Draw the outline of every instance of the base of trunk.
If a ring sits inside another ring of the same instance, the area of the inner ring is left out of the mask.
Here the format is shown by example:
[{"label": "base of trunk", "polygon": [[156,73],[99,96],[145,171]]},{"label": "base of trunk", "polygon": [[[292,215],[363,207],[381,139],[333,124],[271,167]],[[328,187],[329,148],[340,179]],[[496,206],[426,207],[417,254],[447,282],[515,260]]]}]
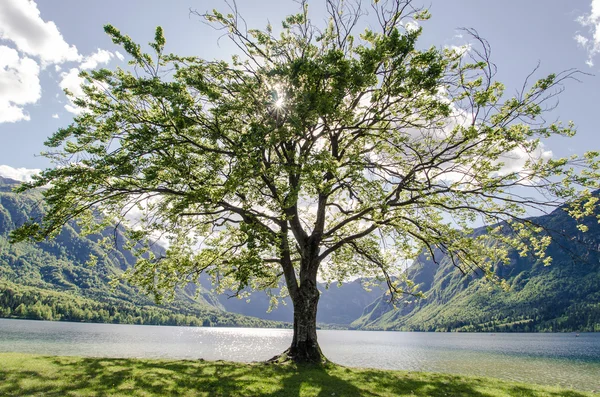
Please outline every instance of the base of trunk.
[{"label": "base of trunk", "polygon": [[291,362],[300,364],[326,364],[328,361],[321,351],[318,345],[307,346],[300,343],[298,346],[292,346],[279,355],[275,356],[267,361],[267,363],[278,364]]},{"label": "base of trunk", "polygon": [[307,278],[303,279],[299,287],[291,295],[294,308],[293,337],[290,348],[280,355],[273,358],[269,362],[284,362],[288,361],[296,363],[322,364],[327,362],[320,349],[317,339],[317,310],[320,293],[317,287],[315,271],[313,279]]}]

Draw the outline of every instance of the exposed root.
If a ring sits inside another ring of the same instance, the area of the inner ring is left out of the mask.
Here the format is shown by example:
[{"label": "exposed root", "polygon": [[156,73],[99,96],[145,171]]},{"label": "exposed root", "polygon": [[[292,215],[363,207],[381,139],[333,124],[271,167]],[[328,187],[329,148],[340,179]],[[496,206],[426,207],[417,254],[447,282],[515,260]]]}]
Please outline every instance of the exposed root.
[{"label": "exposed root", "polygon": [[265,364],[269,365],[274,364],[302,364],[325,365],[331,363],[319,350],[319,354],[305,355],[293,354],[291,348],[289,348],[280,354],[275,356],[270,359],[265,361]]},{"label": "exposed root", "polygon": [[283,364],[293,362],[292,358],[289,355],[289,353],[290,349],[286,350],[280,354],[273,357],[272,358],[265,361],[265,364]]}]

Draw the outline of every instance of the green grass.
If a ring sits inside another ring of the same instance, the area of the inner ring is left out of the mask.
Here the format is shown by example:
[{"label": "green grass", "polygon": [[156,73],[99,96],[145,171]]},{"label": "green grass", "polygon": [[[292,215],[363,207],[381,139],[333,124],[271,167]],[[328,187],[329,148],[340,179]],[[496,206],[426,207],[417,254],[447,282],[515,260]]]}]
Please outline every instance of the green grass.
[{"label": "green grass", "polygon": [[122,359],[38,356],[18,353],[0,353],[0,396],[117,396],[121,395],[144,396],[294,396],[342,397],[351,396],[513,396],[584,397],[592,394],[527,384],[512,383],[495,379],[428,373],[349,368],[335,365],[327,365],[323,367],[286,365],[247,364],[222,362]]}]

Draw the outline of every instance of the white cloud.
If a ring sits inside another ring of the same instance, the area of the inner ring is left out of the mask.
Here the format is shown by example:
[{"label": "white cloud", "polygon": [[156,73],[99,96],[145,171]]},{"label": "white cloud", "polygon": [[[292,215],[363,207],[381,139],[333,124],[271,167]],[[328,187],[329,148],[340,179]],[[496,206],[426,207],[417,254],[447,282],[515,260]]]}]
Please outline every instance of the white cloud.
[{"label": "white cloud", "polygon": [[67,43],[62,36],[54,22],[43,20],[35,2],[31,0],[1,0],[0,5],[0,39],[14,43],[18,50],[31,56],[39,57],[43,66],[48,64],[61,63],[67,61],[79,61],[81,58],[76,47]]},{"label": "white cloud", "polygon": [[588,55],[586,62],[590,67],[594,65],[593,59],[600,53],[600,0],[591,0],[591,10],[589,14],[583,15],[577,18],[577,22],[579,22],[581,26],[587,29],[586,36],[578,33],[574,37],[579,46],[585,49]]},{"label": "white cloud", "polygon": [[71,103],[64,105],[65,110],[66,110],[71,113],[77,115],[79,115],[83,113],[83,109]]},{"label": "white cloud", "polygon": [[21,121],[31,119],[23,107],[40,101],[42,91],[39,76],[40,70],[51,64],[55,64],[55,71],[61,71],[59,64],[69,61],[80,61],[81,57],[74,45],[69,45],[64,39],[54,22],[42,20],[36,1],[30,0],[0,0],[0,123]]},{"label": "white cloud", "polygon": [[[61,75],[61,80],[59,86],[64,90],[68,90],[75,98],[79,98],[84,96],[83,90],[81,86],[84,82],[83,78],[79,77],[80,70],[77,68],[72,68],[67,72],[63,72]],[[82,110],[76,106],[71,102],[63,107],[71,113],[76,114],[81,114]]]},{"label": "white cloud", "polygon": [[0,176],[11,179],[24,182],[31,180],[33,175],[38,174],[42,171],[39,169],[16,168],[6,165],[0,165]]},{"label": "white cloud", "polygon": [[123,54],[122,55],[119,51],[115,51],[115,55],[120,61],[124,61],[125,58]]},{"label": "white cloud", "polygon": [[[553,158],[553,152],[550,150],[546,150],[544,144],[540,142],[539,146],[530,152],[522,147],[518,147],[499,156],[499,159],[493,163],[502,165],[499,170],[493,173],[493,176],[505,176],[511,174],[518,174],[521,179],[518,184],[525,185],[534,185],[538,182],[537,178],[532,176],[531,166],[526,163],[529,161],[535,162],[541,160],[545,162]],[[471,165],[458,165],[454,163],[446,163],[446,168],[442,167],[438,179],[453,183],[460,182],[463,186],[468,187],[478,184],[476,177],[471,174]]]},{"label": "white cloud", "polygon": [[29,115],[24,112],[23,105],[31,104],[37,102],[41,96],[41,89],[39,77],[38,77],[40,69],[38,64],[32,59],[25,57],[20,57],[16,50],[8,47],[0,45],[0,123],[9,122],[13,122],[30,119]]},{"label": "white cloud", "polygon": [[[73,100],[77,98],[84,98],[85,96],[82,86],[88,84],[85,80],[79,76],[80,72],[80,68],[72,68],[67,72],[61,73],[61,80],[58,85],[64,90],[67,90],[73,95],[69,97],[69,103],[64,106],[67,111],[76,115],[83,114],[84,110],[73,103]],[[99,49],[96,53],[87,58],[86,61],[79,67],[86,68],[95,67],[100,63],[107,63],[114,55],[107,57],[102,54],[111,52]],[[100,90],[105,89],[98,83],[90,83]]]},{"label": "white cloud", "polygon": [[589,41],[589,39],[579,34],[577,34],[574,38],[579,45],[583,47],[586,47]]},{"label": "white cloud", "polygon": [[[123,60],[124,56],[120,53],[100,49],[84,58],[79,53],[76,47],[66,42],[53,21],[43,21],[35,0],[0,0],[0,123],[21,121],[30,119],[23,106],[38,102],[41,97],[41,89],[39,77],[40,70],[54,63],[54,70],[60,73],[63,69],[60,64],[67,62],[80,62],[79,67],[74,67],[61,74],[60,88],[70,90],[77,98],[84,95],[81,85],[83,81],[78,75],[80,70],[93,69],[116,58]],[[81,110],[71,102],[64,107],[73,114],[80,114]]]},{"label": "white cloud", "polygon": [[468,43],[459,46],[455,45],[446,46],[446,48],[453,52],[457,55],[461,56],[468,52],[472,50],[472,44]]},{"label": "white cloud", "polygon": [[521,147],[514,149],[500,157],[500,161],[505,165],[498,171],[498,175],[507,175],[514,172],[521,173],[526,169],[525,165],[528,160],[536,161],[540,159],[546,161],[552,159],[554,153],[550,150],[545,150],[545,145],[541,142],[536,149],[530,153]]},{"label": "white cloud", "polygon": [[96,52],[86,57],[82,63],[80,64],[80,68],[84,70],[96,68],[99,64],[105,64],[109,62],[115,56],[112,52],[98,48]]},{"label": "white cloud", "polygon": [[410,32],[418,30],[419,28],[420,27],[418,22],[414,20],[413,20],[405,23],[405,27],[406,31]]},{"label": "white cloud", "polygon": [[78,68],[72,68],[67,72],[63,72],[61,75],[61,80],[59,84],[63,90],[67,89],[69,91],[76,97],[80,97],[84,95],[81,85],[84,81],[84,79],[78,76],[80,72]]},{"label": "white cloud", "polygon": [[59,115],[58,114],[54,114],[53,113],[52,118],[57,119],[59,119]]}]

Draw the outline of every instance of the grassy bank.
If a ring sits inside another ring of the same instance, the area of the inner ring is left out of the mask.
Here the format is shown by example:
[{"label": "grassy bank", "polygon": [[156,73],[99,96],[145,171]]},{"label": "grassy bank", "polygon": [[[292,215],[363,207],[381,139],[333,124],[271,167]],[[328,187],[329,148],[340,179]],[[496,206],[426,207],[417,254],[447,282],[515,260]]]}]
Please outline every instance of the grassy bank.
[{"label": "grassy bank", "polygon": [[318,368],[287,365],[246,364],[222,362],[55,357],[49,357],[12,353],[0,353],[0,395],[5,396],[115,396],[119,395],[152,396],[182,395],[187,396],[291,396],[295,397],[314,396],[374,396],[516,396],[581,397],[594,395],[589,393],[556,389],[534,385],[513,383],[494,379],[441,374],[349,368],[333,365]]}]

